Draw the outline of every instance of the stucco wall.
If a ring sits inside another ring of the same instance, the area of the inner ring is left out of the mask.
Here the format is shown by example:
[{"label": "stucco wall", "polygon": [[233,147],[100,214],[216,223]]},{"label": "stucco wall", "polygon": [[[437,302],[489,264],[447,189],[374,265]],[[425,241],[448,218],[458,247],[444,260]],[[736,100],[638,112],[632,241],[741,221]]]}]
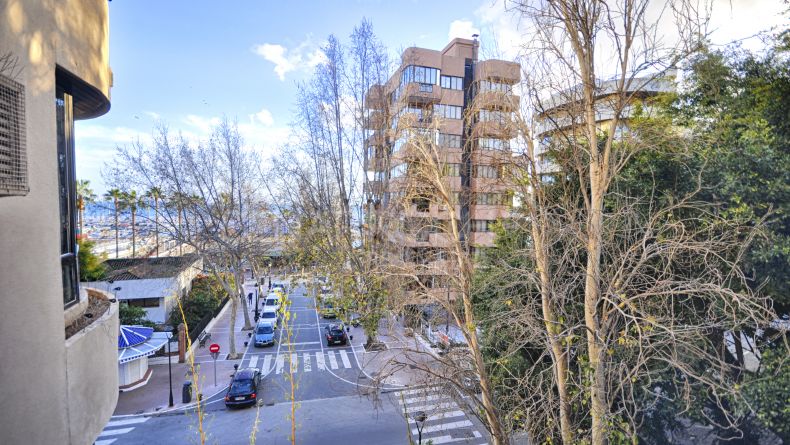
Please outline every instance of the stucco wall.
[{"label": "stucco wall", "polygon": [[117,347],[119,323],[118,318],[118,303],[112,303],[107,313],[82,331],[66,340],[66,364],[67,398],[70,444],[91,444],[109,420],[116,406],[118,395]]},{"label": "stucco wall", "polygon": [[[26,101],[26,141],[30,192],[26,196],[0,197],[0,252],[6,253],[0,256],[0,336],[3,342],[4,365],[0,367],[0,398],[8,407],[0,418],[0,441],[4,444],[65,444],[69,438],[63,296],[59,255],[59,215],[57,195],[56,123],[55,118],[55,65],[59,64],[108,94],[111,78],[108,63],[108,6],[106,0],[44,0],[38,1],[0,0],[0,54],[9,53],[18,59],[18,75],[15,80],[24,85]],[[105,418],[104,413],[94,408],[86,412]],[[36,382],[36,390],[32,389],[31,382]],[[81,427],[72,419],[75,429]]]}]

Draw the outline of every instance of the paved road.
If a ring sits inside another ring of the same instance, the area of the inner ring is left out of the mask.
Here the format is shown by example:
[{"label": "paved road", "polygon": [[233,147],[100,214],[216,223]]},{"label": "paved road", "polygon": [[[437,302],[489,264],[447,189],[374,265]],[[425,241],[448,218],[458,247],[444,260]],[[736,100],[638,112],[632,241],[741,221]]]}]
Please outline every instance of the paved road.
[{"label": "paved road", "polygon": [[[239,368],[256,367],[264,373],[260,407],[228,410],[223,404],[223,393],[206,400],[204,427],[208,437],[206,443],[233,444],[250,443],[250,435],[258,418],[257,443],[276,444],[290,443],[292,377],[295,406],[297,444],[325,444],[340,440],[354,444],[402,444],[407,442],[408,427],[397,401],[391,394],[385,394],[377,401],[366,396],[369,380],[361,371],[353,349],[349,346],[326,346],[323,327],[337,321],[320,319],[313,299],[302,285],[291,292],[289,309],[291,314],[290,329],[278,329],[276,345],[264,348],[255,348],[251,341]],[[195,410],[181,411],[149,417],[114,417],[97,440],[96,445],[200,443]]]}]

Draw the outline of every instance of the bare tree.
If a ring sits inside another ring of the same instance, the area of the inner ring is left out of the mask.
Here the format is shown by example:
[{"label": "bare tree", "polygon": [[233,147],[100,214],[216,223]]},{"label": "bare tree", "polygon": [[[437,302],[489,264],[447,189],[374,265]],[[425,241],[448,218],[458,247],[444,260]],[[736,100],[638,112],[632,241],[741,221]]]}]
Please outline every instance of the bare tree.
[{"label": "bare tree", "polygon": [[147,147],[140,143],[129,146],[119,147],[115,166],[108,169],[106,176],[110,182],[122,187],[158,188],[168,199],[162,201],[159,215],[161,233],[178,244],[188,246],[203,257],[205,265],[227,292],[231,299],[229,357],[237,358],[234,327],[239,301],[243,304],[246,330],[252,328],[243,288],[245,261],[267,241],[262,229],[258,215],[264,201],[259,189],[256,153],[245,147],[235,124],[225,119],[212,131],[209,140],[192,143],[181,136],[172,137],[165,126],[158,127],[152,146]]}]

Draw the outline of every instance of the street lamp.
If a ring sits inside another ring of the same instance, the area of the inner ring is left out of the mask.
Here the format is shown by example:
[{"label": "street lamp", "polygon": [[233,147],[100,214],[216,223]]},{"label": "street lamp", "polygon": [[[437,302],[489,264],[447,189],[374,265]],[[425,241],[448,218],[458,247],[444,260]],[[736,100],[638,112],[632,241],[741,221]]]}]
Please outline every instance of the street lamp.
[{"label": "street lamp", "polygon": [[171,356],[171,343],[172,333],[169,333],[168,338],[168,364],[169,386],[169,407],[174,407],[174,402],[172,384]]},{"label": "street lamp", "polygon": [[255,319],[256,323],[259,318],[259,285],[257,281],[256,281],[254,285],[255,289]]},{"label": "street lamp", "polygon": [[422,433],[425,421],[427,420],[427,414],[423,411],[417,411],[414,415],[414,420],[416,421],[418,433],[418,445],[421,445]]}]

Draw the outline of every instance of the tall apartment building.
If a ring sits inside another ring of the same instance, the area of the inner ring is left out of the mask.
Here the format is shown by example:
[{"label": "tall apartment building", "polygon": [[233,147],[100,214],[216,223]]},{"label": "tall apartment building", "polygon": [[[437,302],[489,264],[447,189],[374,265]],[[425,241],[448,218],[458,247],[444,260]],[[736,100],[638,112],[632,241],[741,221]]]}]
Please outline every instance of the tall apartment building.
[{"label": "tall apartment building", "polygon": [[0,339],[3,363],[0,367],[0,398],[6,406],[0,419],[0,441],[4,444],[48,444],[87,445],[94,442],[114,411],[118,395],[118,305],[104,292],[79,287],[77,260],[74,121],[96,117],[108,112],[112,76],[109,66],[109,8],[107,0],[20,1],[0,0],[0,254]]},{"label": "tall apartment building", "polygon": [[415,185],[410,177],[411,164],[409,146],[417,135],[429,138],[442,162],[444,175],[452,191],[463,243],[473,254],[477,248],[493,245],[492,225],[495,221],[508,216],[512,198],[506,174],[508,166],[512,161],[510,142],[516,135],[512,115],[518,109],[519,99],[511,90],[520,79],[520,65],[500,60],[478,60],[478,41],[456,38],[440,51],[421,48],[408,48],[403,52],[401,65],[384,85],[376,85],[369,90],[365,101],[368,109],[367,168],[370,180],[367,191],[374,204],[368,209],[368,213],[396,210],[396,214],[391,216],[400,222],[384,236],[398,249],[406,262],[436,266],[423,268],[419,279],[425,287],[439,290],[443,288],[441,274],[453,273],[440,263],[446,258],[442,250],[448,245],[446,229],[451,217],[447,210],[428,188],[423,196],[413,196],[403,205],[404,190]]}]

